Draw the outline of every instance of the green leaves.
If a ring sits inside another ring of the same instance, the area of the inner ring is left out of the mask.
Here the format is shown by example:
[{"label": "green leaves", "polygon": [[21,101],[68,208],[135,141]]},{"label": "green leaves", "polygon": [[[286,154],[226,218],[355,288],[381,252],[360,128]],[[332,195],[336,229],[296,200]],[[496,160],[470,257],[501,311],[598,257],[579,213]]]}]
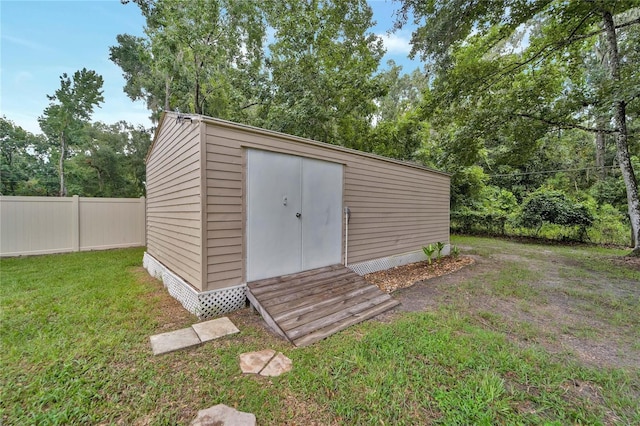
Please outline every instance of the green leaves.
[{"label": "green leaves", "polygon": [[271,78],[272,94],[262,111],[266,126],[273,129],[326,142],[361,148],[358,139],[362,138],[361,128],[367,128],[375,107],[372,100],[384,93],[381,83],[375,76],[383,51],[381,40],[369,31],[373,24],[371,9],[364,0],[346,0],[340,1],[318,0],[309,2],[285,1],[276,3],[268,11],[269,23],[274,29],[274,42],[270,44],[267,65]]},{"label": "green leaves", "polygon": [[585,229],[593,223],[594,217],[584,205],[570,201],[562,192],[556,191],[539,190],[524,202],[519,219],[522,225],[529,228],[540,228],[543,223],[547,223],[570,227],[575,226]]},{"label": "green leaves", "polygon": [[83,129],[82,148],[75,156],[67,161],[67,183],[70,191],[81,196],[102,197],[139,197],[145,195],[145,165],[144,160],[151,142],[151,135],[141,127],[136,128],[125,122],[120,122],[110,125],[99,122],[87,126]]},{"label": "green leaves", "polygon": [[122,68],[126,80],[125,91],[132,99],[144,99],[156,120],[163,109],[198,113],[237,121],[244,114],[243,109],[256,102],[260,94],[260,82],[263,69],[263,56],[262,45],[265,34],[266,23],[260,5],[255,1],[203,0],[188,2],[176,0],[161,0],[151,5],[143,1],[137,2],[147,18],[146,39],[125,34],[117,36],[118,45],[110,48],[110,59]]},{"label": "green leaves", "polygon": [[138,4],[147,18],[146,38],[138,38],[126,34],[118,36],[118,45],[111,48],[111,60],[121,67],[127,80],[125,91],[133,99],[144,99],[156,120],[163,109],[203,114],[259,126],[318,140],[363,149],[375,108],[374,99],[385,94],[384,86],[376,75],[383,48],[381,40],[369,30],[373,26],[371,9],[365,0],[319,0],[307,2],[292,1],[274,2],[222,0],[201,0],[190,2],[175,0],[160,0],[152,4],[139,0]]},{"label": "green leaves", "polygon": [[422,249],[426,256],[427,256],[428,262],[430,265],[432,261],[432,256],[433,254],[436,250],[436,246],[432,245],[434,244],[430,244],[427,246],[423,246]]},{"label": "green leaves", "polygon": [[38,120],[41,128],[51,143],[57,144],[59,163],[58,169],[60,184],[59,195],[64,196],[68,193],[64,180],[64,161],[69,154],[68,147],[79,142],[81,131],[92,115],[94,107],[99,106],[104,100],[102,88],[103,82],[102,76],[98,75],[95,71],[84,68],[75,72],[70,79],[65,72],[60,78],[60,88],[52,95],[47,96],[51,102]]},{"label": "green leaves", "polygon": [[0,195],[49,195],[55,191],[55,172],[49,162],[45,160],[47,149],[47,142],[44,136],[31,134],[4,117],[0,117]]}]

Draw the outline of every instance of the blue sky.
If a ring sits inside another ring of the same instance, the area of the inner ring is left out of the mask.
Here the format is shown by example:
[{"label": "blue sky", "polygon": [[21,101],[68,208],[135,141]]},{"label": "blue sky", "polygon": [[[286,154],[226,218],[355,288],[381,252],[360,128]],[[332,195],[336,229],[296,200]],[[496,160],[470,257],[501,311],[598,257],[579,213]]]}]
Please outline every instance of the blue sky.
[{"label": "blue sky", "polygon": [[[0,114],[32,133],[40,133],[37,118],[48,104],[46,94],[53,94],[59,87],[59,76],[66,72],[70,75],[84,67],[94,70],[104,77],[104,104],[94,112],[93,120],[112,123],[121,120],[150,127],[151,123],[148,118],[149,114],[143,102],[133,102],[121,91],[124,84],[120,69],[108,59],[110,46],[116,44],[116,35],[123,33],[143,36],[144,20],[135,4],[122,5],[119,0],[33,1],[26,0],[14,1],[0,0]],[[394,13],[399,4],[391,1],[370,1],[377,24],[373,31],[383,38],[387,51],[382,63],[392,59],[409,71],[419,67],[419,62],[408,60],[410,30],[388,35],[387,31],[392,28]]]}]

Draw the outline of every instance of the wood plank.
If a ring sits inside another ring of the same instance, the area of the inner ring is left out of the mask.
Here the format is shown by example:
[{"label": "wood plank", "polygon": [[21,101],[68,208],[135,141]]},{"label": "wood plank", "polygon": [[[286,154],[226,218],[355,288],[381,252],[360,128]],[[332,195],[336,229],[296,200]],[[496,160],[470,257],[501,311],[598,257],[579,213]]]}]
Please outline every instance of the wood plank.
[{"label": "wood plank", "polygon": [[288,293],[295,292],[302,296],[309,288],[317,287],[325,284],[350,278],[354,280],[358,279],[357,275],[353,276],[353,272],[334,271],[321,274],[322,276],[317,279],[310,277],[306,278],[307,281],[296,281],[291,283],[287,282],[279,283],[266,288],[257,289],[252,289],[255,294],[259,294],[265,300],[271,299]]},{"label": "wood plank", "polygon": [[272,315],[278,315],[303,306],[307,306],[318,301],[318,298],[325,297],[333,297],[351,291],[363,288],[369,288],[370,284],[365,284],[361,281],[349,281],[344,284],[338,283],[333,286],[326,286],[320,289],[314,294],[310,294],[303,298],[297,297],[295,293],[282,296],[277,299],[272,299],[268,304],[263,303]]},{"label": "wood plank", "polygon": [[272,284],[282,282],[282,281],[290,278],[292,279],[313,276],[319,273],[326,271],[340,270],[341,268],[345,268],[341,265],[333,265],[325,267],[307,271],[270,278],[254,281],[246,284],[253,289],[256,289],[260,287],[272,285]]},{"label": "wood plank", "polygon": [[[342,280],[329,282],[320,286],[307,289],[304,296],[299,295],[295,290],[288,293],[282,294],[277,297],[266,300],[261,299],[261,303],[268,308],[274,314],[282,311],[294,306],[300,306],[300,304],[309,304],[308,299],[318,295],[337,294],[342,293],[341,289],[349,290],[369,285],[361,279],[357,279],[353,277],[349,277]],[[283,305],[283,310],[277,307]]]},{"label": "wood plank", "polygon": [[390,299],[374,307],[355,316],[350,317],[313,332],[293,341],[294,344],[299,347],[307,346],[312,344],[362,321],[372,318],[398,305],[400,302],[394,299]]},{"label": "wood plank", "polygon": [[256,288],[255,287],[251,287],[255,294],[260,294],[265,298],[269,298],[277,295],[283,292],[288,293],[292,291],[301,291],[306,287],[314,284],[320,284],[324,282],[342,278],[349,275],[349,271],[337,270],[339,271],[330,271],[317,273],[317,276],[311,276],[300,278],[296,278],[280,282],[274,283],[270,285]]},{"label": "wood plank", "polygon": [[277,320],[279,326],[286,331],[330,315],[339,311],[346,309],[366,300],[370,300],[380,296],[379,290],[373,286],[359,288],[359,289],[317,302],[283,314]]},{"label": "wood plank", "polygon": [[251,292],[247,289],[246,295],[248,300],[251,304],[261,315],[270,328],[283,337],[289,340],[285,333],[282,330],[266,311],[264,309],[259,302]]},{"label": "wood plank", "polygon": [[318,319],[296,327],[291,329],[284,330],[290,340],[294,340],[312,332],[342,320],[351,316],[354,316],[361,312],[387,301],[390,296],[384,293],[382,293],[372,299],[365,300],[347,309],[336,312]]},{"label": "wood plank", "polygon": [[334,265],[327,267],[247,283],[247,296],[252,305],[259,311],[271,329],[296,345],[307,345],[322,339],[349,326],[365,320],[395,306],[399,303],[352,271],[342,265]]}]

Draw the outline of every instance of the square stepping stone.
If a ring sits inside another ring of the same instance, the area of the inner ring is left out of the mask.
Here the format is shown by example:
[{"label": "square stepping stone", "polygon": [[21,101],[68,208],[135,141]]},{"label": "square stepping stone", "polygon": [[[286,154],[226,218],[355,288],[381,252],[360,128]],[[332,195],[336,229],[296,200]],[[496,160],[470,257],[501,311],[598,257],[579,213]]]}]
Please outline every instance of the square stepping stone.
[{"label": "square stepping stone", "polygon": [[161,334],[150,336],[151,345],[154,355],[157,355],[171,352],[200,344],[201,340],[193,329],[191,327]]},{"label": "square stepping stone", "polygon": [[203,410],[198,411],[197,417],[192,421],[191,426],[256,426],[256,418],[254,414],[240,411],[222,404],[217,405]]},{"label": "square stepping stone", "polygon": [[280,352],[276,356],[276,351],[269,349],[255,352],[244,353],[240,355],[240,367],[243,373],[259,374],[263,376],[271,377],[275,377],[285,373],[292,369],[292,361]]},{"label": "square stepping stone", "polygon": [[239,329],[226,317],[222,317],[217,319],[194,324],[193,323],[192,327],[202,342],[205,342],[219,338],[226,335],[239,333]]},{"label": "square stepping stone", "polygon": [[285,373],[292,369],[292,361],[287,357],[281,353],[278,353],[264,368],[259,374],[262,376],[275,377]]},{"label": "square stepping stone", "polygon": [[273,358],[277,351],[270,349],[265,349],[265,350],[254,352],[244,353],[240,355],[240,367],[243,373],[251,373],[256,374],[260,373],[271,359]]}]

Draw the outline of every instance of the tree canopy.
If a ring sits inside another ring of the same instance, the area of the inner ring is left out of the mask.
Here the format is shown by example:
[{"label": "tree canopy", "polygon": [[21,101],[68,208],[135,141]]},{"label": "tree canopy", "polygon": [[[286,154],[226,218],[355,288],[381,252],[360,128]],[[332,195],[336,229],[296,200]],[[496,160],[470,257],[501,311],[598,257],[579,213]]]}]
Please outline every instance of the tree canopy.
[{"label": "tree canopy", "polygon": [[77,144],[83,127],[87,124],[93,112],[94,107],[99,106],[104,100],[102,93],[103,78],[94,71],[83,68],[82,70],[76,71],[71,78],[65,72],[60,78],[60,88],[55,91],[54,95],[47,95],[50,103],[39,119],[41,128],[51,143],[56,143],[59,166],[59,195],[64,197],[67,193],[64,177],[64,161],[69,155],[68,148],[70,144]]},{"label": "tree canopy", "polygon": [[438,143],[450,155],[431,158],[453,172],[479,163],[488,169],[509,168],[526,172],[552,133],[574,128],[600,137],[599,166],[604,169],[604,141],[607,134],[615,141],[615,158],[626,188],[629,220],[633,231],[635,252],[640,254],[640,210],[637,181],[631,158],[631,152],[637,153],[637,137],[631,136],[629,123],[637,120],[640,80],[637,45],[640,20],[639,2],[635,0],[613,2],[582,0],[567,2],[544,0],[526,2],[511,0],[479,2],[452,1],[448,2],[404,0],[397,27],[411,19],[419,25],[412,38],[412,53],[426,61],[433,77],[422,107],[423,117],[433,125]]},{"label": "tree canopy", "polygon": [[200,0],[193,2],[174,0],[152,1],[136,1],[146,17],[145,38],[123,34],[117,37],[118,44],[110,49],[110,59],[122,68],[126,83],[124,90],[133,99],[145,99],[156,120],[161,110],[174,110],[228,119],[327,142],[362,148],[364,141],[359,137],[369,130],[370,120],[375,110],[374,100],[384,94],[385,89],[376,74],[384,51],[381,40],[370,31],[373,24],[371,9],[365,0],[262,1]]}]

